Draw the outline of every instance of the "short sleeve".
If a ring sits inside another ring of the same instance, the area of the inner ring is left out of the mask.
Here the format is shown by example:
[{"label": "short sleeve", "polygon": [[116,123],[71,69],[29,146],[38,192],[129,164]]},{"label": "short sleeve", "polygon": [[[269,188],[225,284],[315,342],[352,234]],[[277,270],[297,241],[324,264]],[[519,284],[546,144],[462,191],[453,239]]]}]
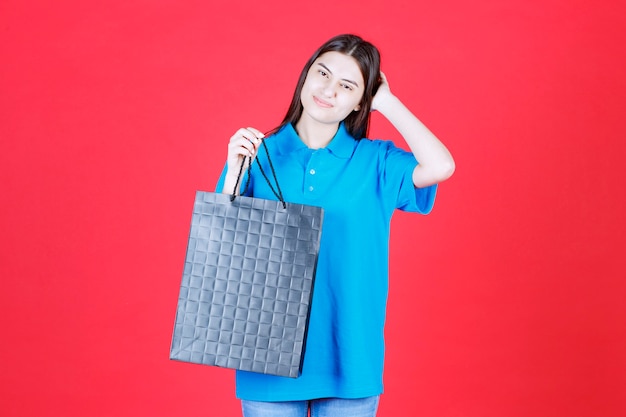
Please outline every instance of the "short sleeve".
[{"label": "short sleeve", "polygon": [[417,212],[423,214],[428,214],[432,209],[434,204],[437,188],[437,184],[422,188],[417,188],[414,186],[412,177],[413,171],[416,165],[413,166],[406,170],[403,182],[400,189],[398,201],[398,208],[404,211]]},{"label": "short sleeve", "polygon": [[390,141],[383,142],[385,150],[383,161],[383,173],[385,192],[396,196],[395,208],[405,211],[427,214],[432,210],[434,204],[437,188],[437,184],[422,188],[418,188],[414,186],[412,176],[414,170],[418,163],[413,154],[397,147]]},{"label": "short sleeve", "polygon": [[227,170],[226,166],[225,166],[218,180],[215,191],[216,193],[220,193],[223,192],[224,185],[225,179],[226,174]]}]

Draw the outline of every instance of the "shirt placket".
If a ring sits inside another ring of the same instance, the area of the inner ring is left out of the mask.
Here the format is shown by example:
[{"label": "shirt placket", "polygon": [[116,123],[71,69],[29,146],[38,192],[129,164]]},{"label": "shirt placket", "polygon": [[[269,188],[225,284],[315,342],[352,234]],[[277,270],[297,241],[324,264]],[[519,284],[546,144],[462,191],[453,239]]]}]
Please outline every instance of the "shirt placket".
[{"label": "shirt placket", "polygon": [[324,157],[327,151],[325,149],[321,149],[314,152],[308,162],[305,168],[304,188],[303,189],[304,195],[308,198],[317,198],[321,193],[323,185],[321,181],[320,169],[322,169]]}]

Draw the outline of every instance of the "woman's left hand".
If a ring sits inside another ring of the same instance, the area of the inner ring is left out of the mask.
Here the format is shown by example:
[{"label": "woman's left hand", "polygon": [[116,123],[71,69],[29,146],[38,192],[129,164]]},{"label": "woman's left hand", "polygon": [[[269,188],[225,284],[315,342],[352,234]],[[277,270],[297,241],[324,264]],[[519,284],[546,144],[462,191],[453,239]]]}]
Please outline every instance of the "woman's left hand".
[{"label": "woman's left hand", "polygon": [[385,103],[389,97],[393,97],[385,74],[381,71],[381,83],[376,93],[373,98],[372,102],[371,111],[376,111],[381,109],[385,104]]}]

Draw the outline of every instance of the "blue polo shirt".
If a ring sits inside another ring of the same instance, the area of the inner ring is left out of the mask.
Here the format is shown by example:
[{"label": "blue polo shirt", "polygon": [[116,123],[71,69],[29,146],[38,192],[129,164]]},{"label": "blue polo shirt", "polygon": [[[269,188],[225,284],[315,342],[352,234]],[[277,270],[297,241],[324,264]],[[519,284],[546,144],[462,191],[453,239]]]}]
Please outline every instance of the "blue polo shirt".
[{"label": "blue polo shirt", "polygon": [[[304,144],[291,124],[265,139],[285,200],[290,202],[324,207],[324,220],[302,374],[297,379],[240,371],[236,373],[237,397],[245,400],[268,401],[287,401],[334,397],[343,398],[361,398],[380,394],[383,390],[384,328],[388,287],[388,256],[390,221],[395,209],[428,214],[434,202],[437,187],[415,188],[412,182],[412,174],[417,162],[412,154],[395,146],[391,141],[354,139],[341,124],[334,138],[325,148],[314,150]],[[247,195],[268,199],[276,199],[255,163]],[[265,151],[260,147],[258,158],[267,174],[271,172]],[[223,189],[224,171],[217,185],[218,192]]]}]

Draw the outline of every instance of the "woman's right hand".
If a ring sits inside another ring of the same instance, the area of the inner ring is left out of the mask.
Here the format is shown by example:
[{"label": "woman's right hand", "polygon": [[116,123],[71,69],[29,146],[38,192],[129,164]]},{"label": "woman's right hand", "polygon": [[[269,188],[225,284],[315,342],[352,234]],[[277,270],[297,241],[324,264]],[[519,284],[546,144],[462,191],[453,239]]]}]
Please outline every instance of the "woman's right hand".
[{"label": "woman's right hand", "polygon": [[238,175],[244,157],[250,157],[249,162],[251,164],[257,154],[258,148],[261,143],[261,141],[265,136],[262,132],[252,127],[239,129],[230,139],[228,146],[227,164],[228,170],[228,174],[236,176]]}]

